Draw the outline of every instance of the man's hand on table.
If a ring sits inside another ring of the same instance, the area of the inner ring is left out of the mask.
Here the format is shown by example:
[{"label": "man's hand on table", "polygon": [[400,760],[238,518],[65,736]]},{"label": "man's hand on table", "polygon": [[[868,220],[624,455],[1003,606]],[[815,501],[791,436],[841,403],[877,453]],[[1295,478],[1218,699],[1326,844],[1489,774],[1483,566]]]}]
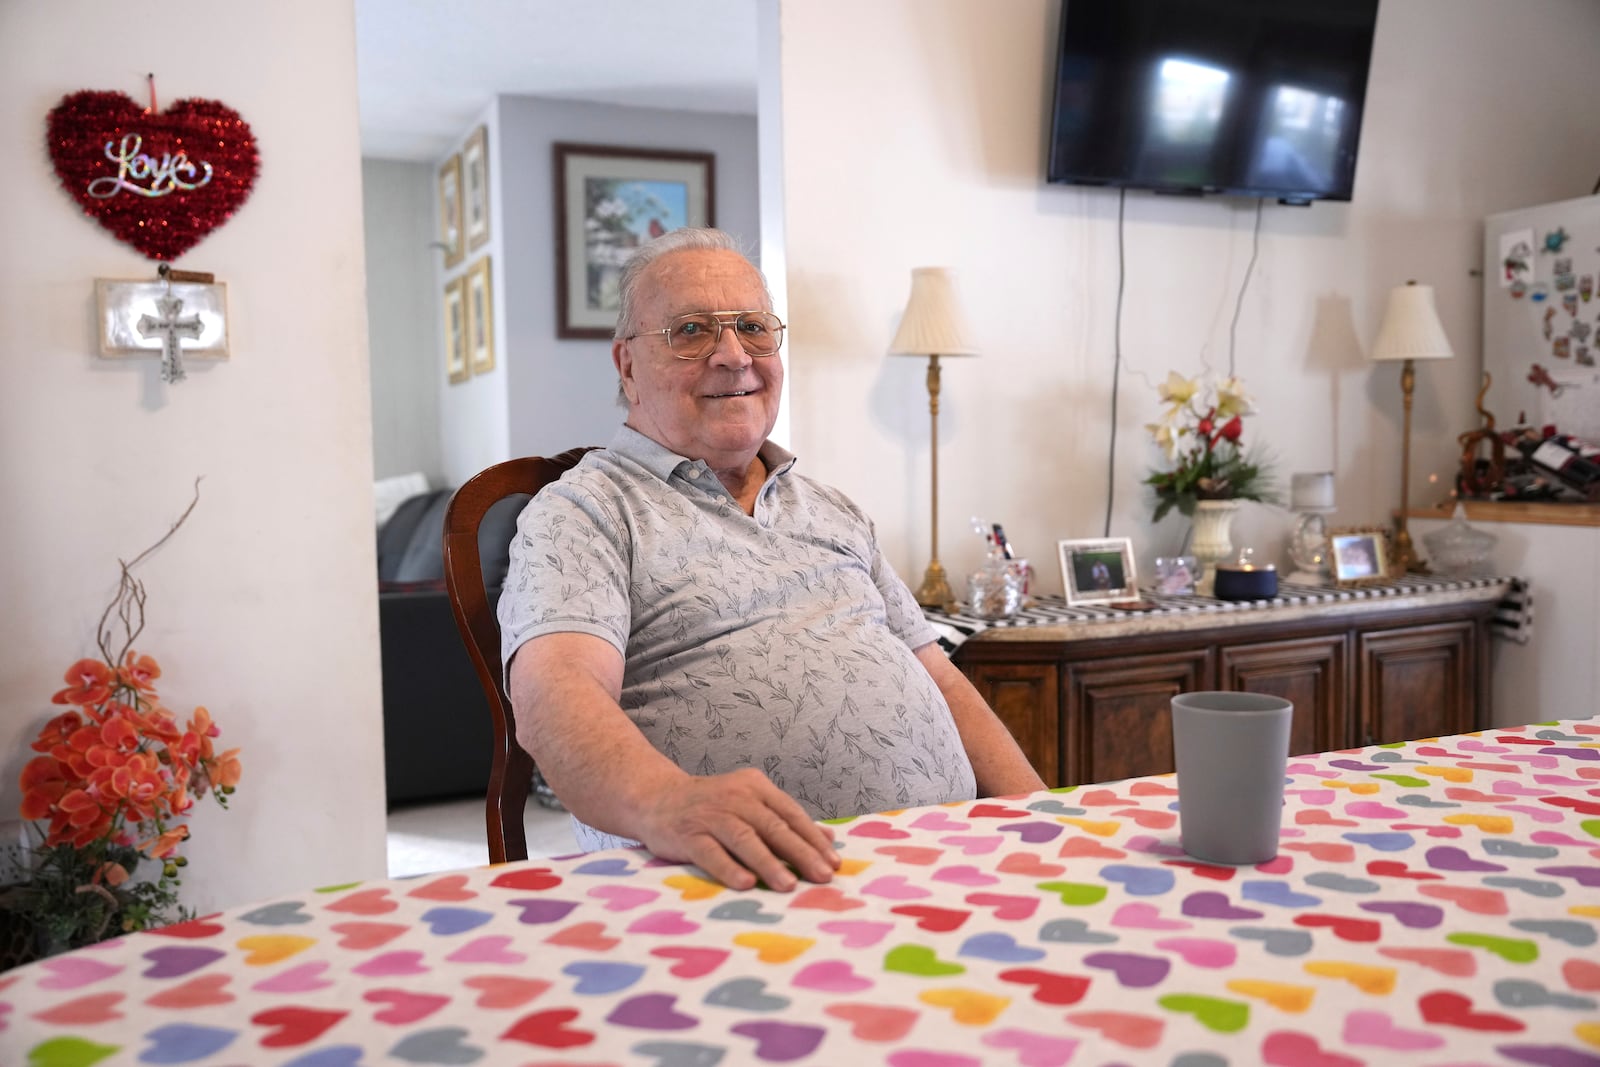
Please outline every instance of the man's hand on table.
[{"label": "man's hand on table", "polygon": [[840,862],[827,829],[814,822],[804,809],[757,769],[749,768],[710,777],[687,776],[654,798],[648,810],[639,813],[637,826],[641,843],[659,858],[695,863],[711,877],[733,889],[750,889],[758,879],[772,889],[788,892],[798,884],[790,866],[806,881],[828,883]]}]

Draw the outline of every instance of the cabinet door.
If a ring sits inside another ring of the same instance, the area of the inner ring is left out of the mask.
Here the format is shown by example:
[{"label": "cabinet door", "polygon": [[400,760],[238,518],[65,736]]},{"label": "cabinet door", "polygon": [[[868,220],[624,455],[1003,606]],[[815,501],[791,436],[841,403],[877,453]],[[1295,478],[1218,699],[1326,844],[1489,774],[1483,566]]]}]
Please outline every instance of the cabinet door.
[{"label": "cabinet door", "polygon": [[1051,663],[978,663],[966,665],[965,671],[976,688],[1015,738],[1023,752],[1048,787],[1063,785],[1062,777],[1059,724],[1058,669]]},{"label": "cabinet door", "polygon": [[1379,744],[1465,732],[1475,728],[1477,713],[1477,625],[1472,620],[1362,633],[1358,635],[1359,744]]},{"label": "cabinet door", "polygon": [[1172,652],[1122,656],[1103,661],[1072,662],[1066,665],[1066,784],[1083,784],[1174,771],[1170,701],[1175,694],[1211,687],[1212,668],[1209,649],[1190,649]]},{"label": "cabinet door", "polygon": [[1327,751],[1348,746],[1348,725],[1344,712],[1348,665],[1345,635],[1340,634],[1292,640],[1249,644],[1222,648],[1219,652],[1220,689],[1272,695],[1289,700],[1294,706],[1289,752],[1294,755]]}]

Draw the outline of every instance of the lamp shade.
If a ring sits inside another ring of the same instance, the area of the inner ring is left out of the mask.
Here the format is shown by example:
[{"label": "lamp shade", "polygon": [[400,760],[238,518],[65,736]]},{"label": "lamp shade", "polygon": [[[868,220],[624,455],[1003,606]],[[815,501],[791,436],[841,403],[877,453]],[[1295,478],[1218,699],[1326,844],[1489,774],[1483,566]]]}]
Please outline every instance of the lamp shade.
[{"label": "lamp shade", "polygon": [[1332,472],[1304,472],[1291,474],[1291,502],[1290,506],[1292,510],[1324,510],[1331,511],[1335,508],[1334,476]]},{"label": "lamp shade", "polygon": [[1426,360],[1452,358],[1453,351],[1436,312],[1433,287],[1410,282],[1391,291],[1382,324],[1371,351],[1371,359],[1375,361]]},{"label": "lamp shade", "polygon": [[978,354],[960,307],[952,271],[941,267],[913,268],[911,295],[890,347],[890,354],[907,355],[973,356]]}]

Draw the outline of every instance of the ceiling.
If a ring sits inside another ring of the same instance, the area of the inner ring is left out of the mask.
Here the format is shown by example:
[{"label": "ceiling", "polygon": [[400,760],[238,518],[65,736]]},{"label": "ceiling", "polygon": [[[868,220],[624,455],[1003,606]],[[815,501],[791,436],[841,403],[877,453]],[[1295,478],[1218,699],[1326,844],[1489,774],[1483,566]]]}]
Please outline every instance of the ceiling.
[{"label": "ceiling", "polygon": [[749,0],[356,0],[358,83],[362,155],[377,158],[429,161],[439,158],[464,135],[495,95],[514,94],[690,110],[755,114],[756,108],[757,49],[756,4]]}]

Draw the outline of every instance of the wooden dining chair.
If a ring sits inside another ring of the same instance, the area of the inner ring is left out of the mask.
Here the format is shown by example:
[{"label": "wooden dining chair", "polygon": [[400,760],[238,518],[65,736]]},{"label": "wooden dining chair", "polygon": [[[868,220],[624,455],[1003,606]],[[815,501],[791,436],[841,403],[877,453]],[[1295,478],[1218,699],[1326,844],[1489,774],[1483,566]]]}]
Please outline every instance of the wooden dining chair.
[{"label": "wooden dining chair", "polygon": [[455,491],[446,509],[443,538],[444,575],[454,617],[487,698],[495,737],[485,811],[490,860],[493,864],[527,859],[524,814],[534,771],[533,758],[518,744],[511,704],[503,683],[499,629],[495,605],[489,602],[481,568],[479,525],[495,503],[518,494],[532,495],[573,467],[590,448],[576,448],[552,457],[525,457],[498,463],[473,476]]}]

